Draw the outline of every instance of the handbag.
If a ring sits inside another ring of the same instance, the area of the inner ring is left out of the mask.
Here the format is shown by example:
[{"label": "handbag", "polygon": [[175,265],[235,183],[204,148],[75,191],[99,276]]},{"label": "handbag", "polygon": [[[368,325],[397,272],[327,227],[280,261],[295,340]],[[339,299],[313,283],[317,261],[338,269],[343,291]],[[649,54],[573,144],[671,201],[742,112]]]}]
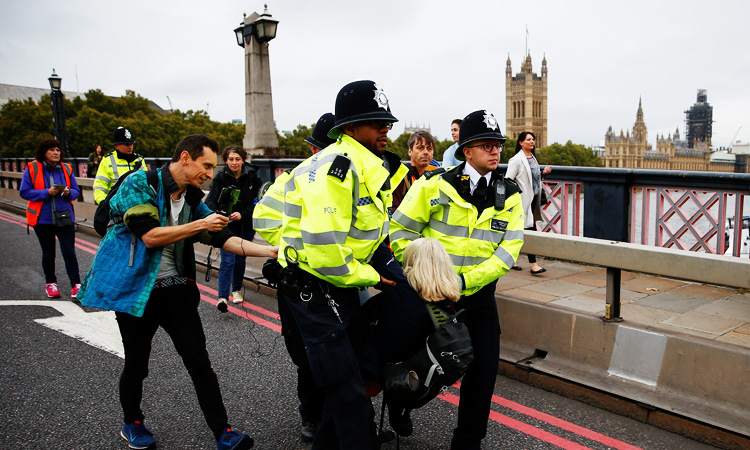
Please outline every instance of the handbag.
[{"label": "handbag", "polygon": [[73,222],[70,210],[64,211],[57,211],[53,211],[55,225],[58,227],[65,227],[73,225]]},{"label": "handbag", "polygon": [[541,197],[540,202],[541,206],[545,206],[548,202],[548,199],[547,194],[544,188],[542,186],[541,189]]}]

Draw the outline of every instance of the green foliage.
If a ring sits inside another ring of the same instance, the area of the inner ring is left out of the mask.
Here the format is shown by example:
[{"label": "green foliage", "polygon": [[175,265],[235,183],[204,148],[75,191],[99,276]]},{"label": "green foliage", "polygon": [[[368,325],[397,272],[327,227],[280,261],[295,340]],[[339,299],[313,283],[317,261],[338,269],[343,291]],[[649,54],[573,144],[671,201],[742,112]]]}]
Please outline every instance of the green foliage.
[{"label": "green foliage", "polygon": [[580,144],[573,144],[570,140],[564,145],[554,143],[536,152],[539,163],[543,165],[574,166],[603,167],[601,159],[594,153],[592,149]]},{"label": "green foliage", "polygon": [[[71,101],[66,98],[64,102],[69,145],[76,157],[86,157],[98,144],[108,153],[112,148],[111,140],[115,129],[120,126],[130,129],[136,139],[135,152],[150,157],[171,157],[178,142],[188,134],[202,133],[215,138],[221,147],[233,144],[241,144],[244,136],[244,125],[211,121],[204,111],[192,111],[182,112],[177,110],[163,114],[151,107],[151,102],[132,91],[126,91],[125,96],[118,98],[108,97],[99,90],[91,90],[86,93],[86,99],[76,98]],[[44,95],[38,105],[33,100],[17,101],[12,100],[0,109],[0,155],[7,157],[32,157],[36,147],[42,139],[53,135],[50,96]]]},{"label": "green foliage", "polygon": [[435,142],[434,159],[442,162],[445,150],[455,143],[453,141],[452,139],[437,140],[436,138]]},{"label": "green foliage", "polygon": [[287,151],[289,156],[295,156],[305,158],[311,156],[311,145],[303,141],[310,137],[315,124],[309,126],[303,125],[298,125],[296,129],[292,131],[291,136],[279,136],[279,147]]},{"label": "green foliage", "polygon": [[394,140],[392,142],[389,137],[389,140],[386,149],[398,155],[401,160],[409,160],[410,158],[408,154],[408,140],[411,135],[412,134],[404,132]]}]

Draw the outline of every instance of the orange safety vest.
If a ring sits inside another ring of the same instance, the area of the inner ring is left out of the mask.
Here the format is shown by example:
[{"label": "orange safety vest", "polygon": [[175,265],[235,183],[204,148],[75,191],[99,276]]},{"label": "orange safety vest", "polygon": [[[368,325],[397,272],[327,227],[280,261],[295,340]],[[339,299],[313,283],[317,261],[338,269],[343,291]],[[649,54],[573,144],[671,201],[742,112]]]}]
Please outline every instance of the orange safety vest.
[{"label": "orange safety vest", "polygon": [[[46,188],[45,181],[42,176],[37,176],[44,172],[38,168],[39,162],[35,160],[27,163],[27,168],[35,189],[41,190]],[[32,226],[36,226],[43,202],[44,201],[28,201],[26,212],[27,223]],[[70,187],[70,175],[72,172],[72,165],[65,163],[61,163],[63,170],[67,186]]]}]

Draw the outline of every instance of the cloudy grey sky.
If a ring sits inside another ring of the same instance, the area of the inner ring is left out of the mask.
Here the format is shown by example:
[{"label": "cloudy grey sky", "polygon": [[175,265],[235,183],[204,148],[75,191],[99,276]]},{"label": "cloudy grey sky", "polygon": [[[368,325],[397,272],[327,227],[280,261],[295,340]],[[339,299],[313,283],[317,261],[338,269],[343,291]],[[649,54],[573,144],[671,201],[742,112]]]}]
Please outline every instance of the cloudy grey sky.
[{"label": "cloudy grey sky", "polygon": [[[277,38],[270,43],[272,87],[275,119],[279,130],[293,130],[299,123],[309,124],[334,107],[335,95],[344,84],[359,79],[373,79],[388,94],[393,114],[401,120],[390,134],[395,138],[407,123],[430,125],[437,138],[449,138],[449,121],[477,109],[489,109],[505,124],[505,62],[510,57],[514,74],[519,71],[526,49],[526,26],[529,32],[528,48],[537,74],[546,55],[549,73],[548,112],[549,142],[572,142],[598,146],[610,124],[616,132],[632,129],[640,98],[652,145],[658,134],[673,133],[678,126],[684,138],[684,111],[695,102],[698,88],[706,89],[714,110],[713,147],[728,146],[739,128],[736,140],[750,141],[750,48],[747,27],[750,16],[750,2],[743,0],[694,1],[633,0],[626,2],[568,0],[512,1],[384,0],[369,2],[350,0],[269,0],[269,12],[280,22]],[[232,34],[245,13],[262,12],[264,2],[176,0],[89,1],[5,0],[0,4],[0,83],[46,88],[53,67],[63,79],[63,89],[84,92],[96,88],[116,97],[130,89],[168,109],[167,95],[176,110],[207,110],[213,120],[244,119],[244,54]]]}]

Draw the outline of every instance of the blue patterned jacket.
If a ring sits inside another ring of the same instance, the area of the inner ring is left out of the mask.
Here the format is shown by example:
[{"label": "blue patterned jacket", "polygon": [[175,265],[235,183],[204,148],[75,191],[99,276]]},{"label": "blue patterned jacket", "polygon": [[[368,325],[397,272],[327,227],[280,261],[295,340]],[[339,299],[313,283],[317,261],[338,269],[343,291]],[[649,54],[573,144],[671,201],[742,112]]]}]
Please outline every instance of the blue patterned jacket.
[{"label": "blue patterned jacket", "polygon": [[[115,225],[102,240],[90,269],[84,278],[81,289],[77,297],[83,305],[108,310],[124,312],[138,317],[142,316],[156,279],[162,255],[163,248],[147,248],[141,238],[148,231],[158,226],[166,226],[170,205],[169,196],[179,189],[167,167],[158,170],[158,193],[147,182],[146,171],[136,171],[124,181],[110,202],[112,216],[122,216],[123,221]],[[180,275],[195,279],[196,272],[193,242],[198,241],[220,248],[233,233],[225,229],[213,234],[205,232],[188,239],[175,243],[175,264]],[[213,213],[202,201],[203,191],[189,185],[185,194],[185,204],[178,218],[179,225],[206,217]]]}]

